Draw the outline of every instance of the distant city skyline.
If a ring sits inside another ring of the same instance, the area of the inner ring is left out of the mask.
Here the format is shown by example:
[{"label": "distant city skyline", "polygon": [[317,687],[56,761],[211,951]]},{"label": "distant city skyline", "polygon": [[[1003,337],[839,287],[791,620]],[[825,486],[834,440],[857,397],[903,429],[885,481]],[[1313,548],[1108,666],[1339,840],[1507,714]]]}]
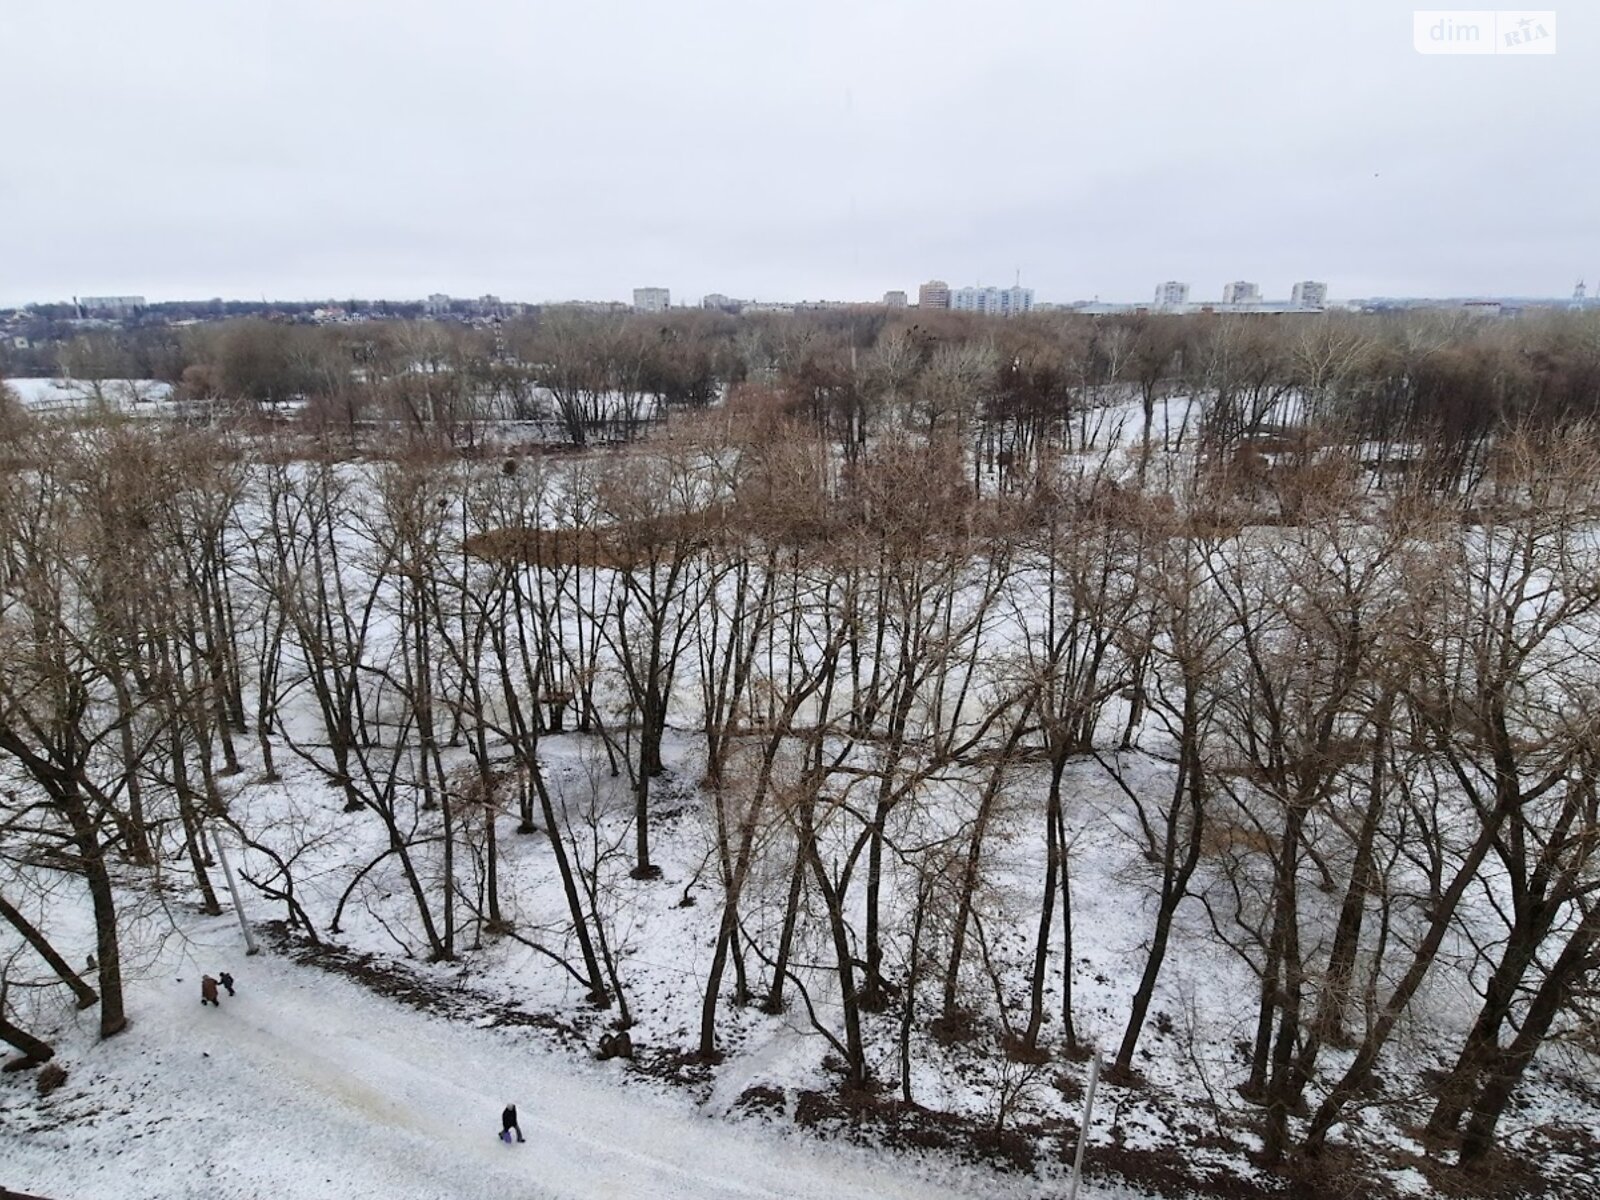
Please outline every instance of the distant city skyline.
[{"label": "distant city skyline", "polygon": [[[889,292],[906,292],[911,307],[919,305],[916,279],[867,282],[856,295],[840,289],[795,292],[772,284],[734,290],[713,286],[703,291],[673,283],[661,288],[638,288],[632,284],[610,293],[595,288],[543,293],[536,284],[520,288],[514,283],[494,288],[467,282],[449,291],[432,280],[407,291],[344,286],[321,290],[235,290],[204,286],[186,291],[146,287],[141,293],[127,293],[149,303],[197,302],[212,299],[297,303],[357,300],[424,303],[436,295],[457,300],[503,295],[507,301],[535,305],[554,305],[569,302],[615,303],[632,308],[638,291],[668,293],[671,301],[653,304],[651,309],[700,307],[702,301],[737,294],[750,303],[838,302],[881,305]],[[1464,290],[1365,291],[1324,283],[1323,299],[1331,303],[1376,299],[1467,299],[1479,297],[1546,300],[1570,299],[1576,286],[1600,279],[1600,263],[1591,271],[1575,271],[1530,290],[1491,285]],[[1147,305],[1155,277],[1121,291],[1070,289],[1059,292],[1031,285],[1027,270],[1021,273],[1024,289],[1033,295],[1035,304],[1101,303]],[[13,309],[32,304],[81,304],[127,297],[90,295],[87,288],[42,294],[0,293],[0,308]],[[1187,281],[1189,305],[1226,302],[1227,290],[1237,279],[1220,274],[1213,280]],[[1287,275],[1258,283],[1258,300],[1287,302],[1304,277]],[[1008,291],[1010,286],[948,284],[951,295],[964,290]]]},{"label": "distant city skyline", "polygon": [[[838,294],[791,295],[768,287],[735,299],[720,291],[698,292],[671,287],[630,288],[618,296],[581,292],[561,295],[507,294],[503,299],[506,304],[541,306],[583,303],[641,311],[818,303],[940,308],[962,312],[957,294],[1026,292],[1030,307],[1101,303],[1131,307],[1200,307],[1230,304],[1276,303],[1315,306],[1377,300],[1468,300],[1477,298],[1558,302],[1585,298],[1588,278],[1600,279],[1600,271],[1543,291],[1518,292],[1491,288],[1456,293],[1432,292],[1351,294],[1326,283],[1297,279],[1285,285],[1258,284],[1255,294],[1231,300],[1229,291],[1239,280],[1204,287],[1176,281],[1158,284],[1154,301],[1147,286],[1128,295],[1039,295],[1033,287],[985,288],[947,286],[946,303],[928,304],[916,285],[857,296]],[[416,293],[385,293],[346,288],[317,293],[252,295],[211,289],[182,294],[135,294],[113,297],[75,293],[0,300],[0,309],[19,309],[29,306],[75,304],[83,310],[131,309],[134,304],[204,303],[211,301],[290,304],[366,302],[417,303],[429,311],[442,311],[448,302],[502,303],[498,294],[467,288],[453,293],[432,289]],[[1163,297],[1164,291],[1175,286],[1183,290]],[[968,311],[986,311],[968,301]],[[650,295],[641,306],[641,293]]]},{"label": "distant city skyline", "polygon": [[1600,274],[1600,227],[1592,220],[1597,168],[1578,148],[1600,117],[1600,10],[1564,10],[1561,53],[1537,57],[1418,55],[1410,6],[1393,1],[1134,0],[1090,7],[1043,0],[883,0],[776,6],[737,0],[675,0],[671,5],[568,5],[549,0],[353,0],[217,6],[192,0],[11,0],[6,9],[7,86],[29,103],[8,122],[0,183],[0,305],[90,295],[324,297],[491,293],[536,303],[573,297],[629,299],[632,287],[660,283],[675,294],[870,299],[938,274],[958,287],[1027,285],[1042,302],[1143,300],[1159,279],[1188,279],[1199,296],[1242,278],[1274,295],[1302,277],[1328,278],[1335,297],[1569,294],[1577,278]]}]

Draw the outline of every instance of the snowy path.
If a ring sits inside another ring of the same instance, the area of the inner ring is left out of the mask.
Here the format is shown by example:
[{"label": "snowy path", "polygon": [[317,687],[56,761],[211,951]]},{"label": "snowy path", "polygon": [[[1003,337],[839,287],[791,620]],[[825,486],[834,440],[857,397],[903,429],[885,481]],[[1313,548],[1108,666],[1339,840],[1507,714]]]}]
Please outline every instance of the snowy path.
[{"label": "snowy path", "polygon": [[[1035,1182],[951,1170],[934,1179],[913,1160],[886,1158],[852,1147],[699,1116],[685,1099],[622,1087],[607,1068],[589,1069],[532,1046],[511,1032],[446,1023],[364,991],[356,984],[269,955],[246,961],[232,952],[205,955],[206,963],[233,963],[240,993],[219,1009],[201,1008],[194,965],[139,985],[133,996],[135,1026],[109,1043],[86,1042],[64,1055],[75,1071],[68,1093],[95,1081],[92,1101],[113,1109],[64,1130],[22,1135],[0,1123],[0,1184],[64,1200],[135,1200],[139,1197],[336,1198],[692,1198],[702,1200],[1029,1197],[1055,1191]],[[527,1144],[506,1146],[496,1140],[499,1110],[506,1101],[516,1101]]]}]

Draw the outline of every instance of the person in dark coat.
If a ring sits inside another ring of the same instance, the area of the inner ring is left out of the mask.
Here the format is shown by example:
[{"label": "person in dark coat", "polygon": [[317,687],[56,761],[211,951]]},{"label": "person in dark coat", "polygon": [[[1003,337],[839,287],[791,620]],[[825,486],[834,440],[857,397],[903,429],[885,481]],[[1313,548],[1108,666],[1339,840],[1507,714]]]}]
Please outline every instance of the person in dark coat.
[{"label": "person in dark coat", "polygon": [[202,979],[201,983],[202,997],[202,1005],[209,1004],[220,1007],[220,1002],[218,996],[218,980],[206,974]]},{"label": "person in dark coat", "polygon": [[222,972],[219,975],[218,980],[229,996],[231,997],[235,996],[234,980],[230,973]]},{"label": "person in dark coat", "polygon": [[518,1123],[517,1110],[513,1103],[505,1107],[502,1114],[502,1137],[509,1131],[514,1131],[516,1135],[516,1142],[523,1143],[525,1139]]}]

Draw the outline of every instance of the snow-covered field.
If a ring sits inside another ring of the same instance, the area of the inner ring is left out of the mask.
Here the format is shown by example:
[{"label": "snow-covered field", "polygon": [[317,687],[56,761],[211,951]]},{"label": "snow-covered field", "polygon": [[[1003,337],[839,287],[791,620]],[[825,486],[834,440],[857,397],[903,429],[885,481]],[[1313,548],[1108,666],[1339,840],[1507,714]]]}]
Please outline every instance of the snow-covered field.
[{"label": "snow-covered field", "polygon": [[166,411],[172,395],[172,386],[157,380],[143,379],[116,379],[93,381],[58,378],[17,377],[0,380],[3,385],[15,394],[27,410],[40,414],[93,411],[113,411],[127,414],[150,415]]}]

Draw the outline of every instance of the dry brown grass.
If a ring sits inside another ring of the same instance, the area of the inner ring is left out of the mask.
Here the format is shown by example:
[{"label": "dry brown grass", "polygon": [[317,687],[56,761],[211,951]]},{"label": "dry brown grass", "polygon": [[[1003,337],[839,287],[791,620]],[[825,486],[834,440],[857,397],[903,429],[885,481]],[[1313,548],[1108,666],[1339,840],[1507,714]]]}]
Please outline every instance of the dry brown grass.
[{"label": "dry brown grass", "polygon": [[616,551],[611,539],[596,529],[532,529],[502,528],[472,535],[467,539],[465,548],[470,555],[489,561],[518,561],[529,565],[549,567],[621,567],[625,561]]},{"label": "dry brown grass", "polygon": [[1202,835],[1202,853],[1210,859],[1244,853],[1272,854],[1276,849],[1271,837],[1262,830],[1241,825],[1213,820],[1207,823]]}]

